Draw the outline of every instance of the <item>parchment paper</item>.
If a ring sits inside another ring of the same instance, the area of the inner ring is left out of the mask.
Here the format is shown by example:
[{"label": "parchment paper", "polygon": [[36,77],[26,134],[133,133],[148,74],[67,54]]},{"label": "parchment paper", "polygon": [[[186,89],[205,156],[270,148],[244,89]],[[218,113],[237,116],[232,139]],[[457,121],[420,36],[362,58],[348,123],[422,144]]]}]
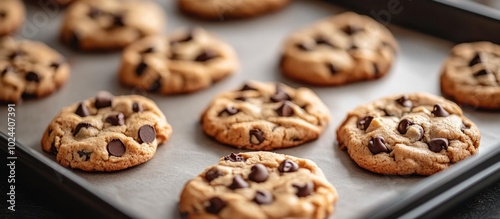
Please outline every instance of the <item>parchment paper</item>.
[{"label": "parchment paper", "polygon": [[[58,92],[48,97],[38,100],[27,101],[16,106],[17,117],[16,137],[22,143],[29,146],[49,160],[54,161],[54,156],[43,152],[39,143],[44,130],[61,108],[84,99],[92,97],[100,90],[108,90],[116,95],[138,93],[154,99],[166,116],[174,131],[170,141],[160,146],[154,158],[147,163],[126,170],[110,173],[87,173],[76,170],[72,171],[95,186],[95,190],[142,218],[180,218],[176,209],[181,190],[187,181],[203,171],[205,167],[216,163],[220,157],[239,150],[218,143],[203,134],[199,121],[201,113],[215,95],[226,90],[240,87],[245,80],[278,81],[295,87],[308,86],[282,77],[278,65],[283,40],[291,32],[324,17],[346,11],[331,4],[319,1],[294,1],[282,11],[270,15],[248,20],[234,21],[205,22],[186,17],[177,11],[175,1],[160,1],[168,16],[168,25],[165,29],[165,33],[179,27],[202,26],[235,47],[241,63],[241,69],[237,74],[219,82],[212,87],[192,94],[167,96],[143,93],[121,86],[117,78],[117,71],[120,64],[120,52],[106,53],[80,53],[70,50],[58,41],[58,33],[64,9],[44,7],[34,4],[28,6],[27,22],[19,32],[20,37],[43,41],[64,54],[71,64],[72,72],[68,83]],[[365,82],[338,87],[311,87],[322,99],[330,109],[333,121],[318,140],[298,147],[275,151],[313,160],[321,167],[327,178],[338,189],[339,197],[335,212],[330,218],[356,218],[384,201],[398,194],[426,177],[410,176],[385,176],[371,173],[360,168],[351,160],[346,152],[339,150],[336,144],[335,130],[343,119],[348,111],[358,105],[395,93],[424,91],[439,95],[439,74],[442,62],[451,47],[452,43],[402,28],[389,25],[400,44],[400,52],[389,75],[377,81]],[[487,153],[493,144],[499,142],[500,125],[500,114],[481,112],[465,109],[467,116],[478,125],[482,133],[480,152],[477,156]],[[0,115],[7,115],[5,106],[0,108]],[[6,132],[6,123],[2,122],[0,130]]]}]

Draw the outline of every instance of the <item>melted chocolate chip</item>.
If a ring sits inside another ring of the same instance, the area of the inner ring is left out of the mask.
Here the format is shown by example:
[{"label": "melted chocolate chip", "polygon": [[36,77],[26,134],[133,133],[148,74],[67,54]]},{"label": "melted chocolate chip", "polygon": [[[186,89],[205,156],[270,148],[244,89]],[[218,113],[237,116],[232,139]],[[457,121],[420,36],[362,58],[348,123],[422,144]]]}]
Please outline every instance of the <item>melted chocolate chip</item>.
[{"label": "melted chocolate chip", "polygon": [[381,73],[379,68],[377,64],[376,63],[372,63],[374,75],[379,75]]},{"label": "melted chocolate chip", "polygon": [[437,153],[438,152],[439,152],[443,149],[445,149],[446,150],[449,144],[448,140],[445,138],[434,138],[432,139],[431,139],[428,145],[430,150]]},{"label": "melted chocolate chip", "polygon": [[272,102],[278,102],[287,100],[291,100],[291,97],[283,90],[279,84],[276,84],[276,90],[275,94],[273,94],[270,98]]},{"label": "melted chocolate chip", "polygon": [[160,77],[158,77],[151,85],[149,89],[149,91],[154,92],[156,92],[160,90],[162,85],[162,78]]},{"label": "melted chocolate chip", "polygon": [[474,77],[477,77],[490,74],[491,73],[490,71],[486,69],[483,69],[473,74]]},{"label": "melted chocolate chip", "polygon": [[31,71],[29,72],[25,75],[25,77],[26,81],[39,83],[41,79],[39,75],[36,73]]},{"label": "melted chocolate chip", "polygon": [[169,43],[172,45],[177,43],[181,43],[188,42],[192,40],[193,40],[194,33],[194,29],[190,29],[186,34],[185,36],[181,38],[176,40],[173,40]]},{"label": "melted chocolate chip", "polygon": [[9,55],[9,59],[13,60],[14,59],[25,54],[24,53],[23,51],[13,51],[15,52],[11,52],[13,53]]},{"label": "melted chocolate chip", "polygon": [[278,115],[284,117],[289,117],[293,115],[294,114],[293,107],[292,109],[293,104],[289,101],[285,101],[280,107],[275,110]]},{"label": "melted chocolate chip", "polygon": [[449,113],[439,104],[435,104],[433,108],[432,114],[433,114],[438,117],[445,117],[449,115]]},{"label": "melted chocolate chip", "polygon": [[348,25],[346,26],[341,30],[344,32],[349,35],[352,35],[358,32],[362,31],[364,30],[360,27],[352,25]]},{"label": "melted chocolate chip", "polygon": [[125,146],[121,140],[119,139],[112,139],[107,145],[107,150],[108,152],[111,156],[120,157],[125,153]]},{"label": "melted chocolate chip", "polygon": [[1,75],[2,77],[6,75],[7,73],[12,71],[13,70],[11,66],[7,66],[3,71],[2,69]]},{"label": "melted chocolate chip", "polygon": [[362,130],[366,130],[369,126],[374,117],[372,116],[366,116],[362,118],[360,118],[357,122],[357,127]]},{"label": "melted chocolate chip", "polygon": [[57,155],[58,154],[58,150],[55,145],[55,142],[52,142],[50,150],[52,154]]},{"label": "melted chocolate chip", "polygon": [[323,36],[319,35],[321,36],[316,36],[315,39],[316,44],[321,45],[325,45],[335,48],[336,48],[338,47],[334,45],[324,36]]},{"label": "melted chocolate chip", "polygon": [[401,106],[411,108],[413,105],[412,101],[408,99],[408,96],[406,95],[404,95],[402,96],[396,100]]},{"label": "melted chocolate chip", "polygon": [[331,63],[326,63],[326,66],[329,71],[331,74],[335,74],[339,72],[339,70]]},{"label": "melted chocolate chip", "polygon": [[5,19],[6,18],[8,14],[7,15],[7,11],[1,10],[0,13],[0,19]]},{"label": "melted chocolate chip", "polygon": [[61,63],[56,62],[52,62],[50,65],[50,67],[54,69],[55,70],[56,70],[60,67]]},{"label": "melted chocolate chip", "polygon": [[359,48],[357,45],[353,43],[349,49],[347,50],[353,51],[354,50],[358,50]]},{"label": "melted chocolate chip", "polygon": [[314,185],[313,183],[309,181],[302,186],[297,184],[293,184],[292,186],[298,189],[297,190],[296,196],[299,197],[306,197],[310,195],[314,190]]},{"label": "melted chocolate chip", "polygon": [[302,51],[309,51],[313,50],[313,46],[309,44],[303,43],[299,43],[301,42],[297,43],[296,42],[295,47]]},{"label": "melted chocolate chip", "polygon": [[242,101],[246,101],[247,98],[243,96],[238,96],[240,97],[236,97],[235,100]]},{"label": "melted chocolate chip", "polygon": [[252,144],[256,145],[260,144],[265,140],[265,136],[263,132],[261,130],[257,129],[253,129],[249,131],[249,138],[250,144]]},{"label": "melted chocolate chip", "polygon": [[208,200],[208,203],[205,208],[206,211],[212,214],[218,214],[227,204],[225,201],[218,197],[213,197]]},{"label": "melted chocolate chip", "polygon": [[107,122],[114,126],[119,126],[124,125],[125,121],[124,120],[124,114],[122,113],[118,113],[120,114],[116,114],[108,116],[105,120]]},{"label": "melted chocolate chip", "polygon": [[132,105],[132,110],[135,112],[142,112],[143,110],[143,108],[141,104],[137,102],[133,102]]},{"label": "melted chocolate chip", "polygon": [[268,179],[269,175],[267,168],[262,164],[256,164],[251,168],[251,172],[248,176],[249,179],[255,182],[259,182],[258,183],[266,181]]},{"label": "melted chocolate chip", "polygon": [[384,138],[380,136],[378,136],[369,141],[368,146],[369,149],[372,154],[385,153],[389,152],[388,148],[386,147]]},{"label": "melted chocolate chip", "polygon": [[254,198],[253,201],[260,205],[264,205],[269,204],[273,202],[273,198],[272,194],[264,190],[257,190]]},{"label": "melted chocolate chip", "polygon": [[254,88],[253,87],[246,83],[245,83],[241,89],[239,90],[241,91],[254,90],[258,90]]},{"label": "melted chocolate chip", "polygon": [[299,167],[297,163],[291,160],[285,159],[280,164],[278,168],[279,171],[283,173],[290,172],[294,172],[298,171]]},{"label": "melted chocolate chip", "polygon": [[233,178],[231,186],[230,184],[229,187],[229,189],[234,190],[242,188],[248,188],[249,186],[249,184],[239,175],[237,175]]},{"label": "melted chocolate chip", "polygon": [[143,61],[140,63],[139,63],[135,70],[136,75],[139,77],[143,74],[148,67],[148,65]]},{"label": "melted chocolate chip", "polygon": [[77,50],[80,49],[80,38],[79,36],[75,31],[71,36],[69,40],[69,46],[72,48]]},{"label": "melted chocolate chip", "polygon": [[144,125],[140,127],[138,131],[138,135],[140,140],[145,143],[152,143],[156,138],[156,131],[154,127],[150,125]]},{"label": "melted chocolate chip", "polygon": [[88,13],[87,11],[87,16],[88,16],[93,19],[95,19],[103,14],[102,11],[97,8],[93,7],[90,7]]},{"label": "melted chocolate chip", "polygon": [[83,128],[87,128],[94,127],[89,123],[82,122],[82,123],[77,124],[77,126],[76,126],[74,131],[73,132],[73,136],[77,136],[77,135],[80,131]]},{"label": "melted chocolate chip", "polygon": [[231,116],[237,114],[240,110],[232,106],[228,106],[217,115],[219,116]]},{"label": "melted chocolate chip", "polygon": [[470,60],[469,65],[471,67],[477,64],[482,63],[482,58],[480,54],[478,53],[476,53],[474,57]]},{"label": "melted chocolate chip", "polygon": [[244,162],[247,160],[244,157],[239,154],[232,153],[229,155],[224,156],[224,160],[226,161],[235,162]]},{"label": "melted chocolate chip", "polygon": [[123,15],[119,14],[118,15],[114,15],[113,18],[113,26],[116,27],[124,27],[125,25],[125,23]]},{"label": "melted chocolate chip", "polygon": [[85,117],[90,115],[90,114],[88,110],[88,109],[83,102],[81,103],[80,103],[75,112],[75,114],[79,115],[81,117]]},{"label": "melted chocolate chip", "polygon": [[140,52],[144,54],[149,53],[154,53],[155,51],[156,50],[152,47],[149,47]]},{"label": "melted chocolate chip", "polygon": [[406,118],[402,120],[401,120],[399,124],[398,123],[398,127],[397,129],[400,134],[406,134],[407,130],[409,126],[413,125],[413,123],[410,119]]},{"label": "melted chocolate chip", "polygon": [[95,100],[95,104],[94,104],[97,109],[99,109],[112,106],[112,104],[114,97],[112,94],[106,91],[99,91],[97,95]]},{"label": "melted chocolate chip", "polygon": [[219,57],[219,56],[216,51],[209,49],[204,49],[195,59],[195,61],[200,62],[205,62],[215,58]]},{"label": "melted chocolate chip", "polygon": [[210,182],[215,179],[219,177],[224,175],[218,168],[214,167],[212,168],[205,173],[205,179],[209,182]]},{"label": "melted chocolate chip", "polygon": [[90,157],[90,156],[92,152],[78,151],[77,152],[78,154],[80,158],[81,158],[85,157],[85,161],[89,161]]}]

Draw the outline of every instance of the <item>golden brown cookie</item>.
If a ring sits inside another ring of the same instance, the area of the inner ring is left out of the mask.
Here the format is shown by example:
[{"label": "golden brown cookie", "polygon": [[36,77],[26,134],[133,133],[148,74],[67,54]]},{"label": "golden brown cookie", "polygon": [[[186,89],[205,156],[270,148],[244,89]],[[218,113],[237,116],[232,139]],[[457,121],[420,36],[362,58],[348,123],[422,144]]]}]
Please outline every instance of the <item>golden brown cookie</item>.
[{"label": "golden brown cookie", "polygon": [[25,8],[23,2],[20,0],[0,0],[0,37],[10,34],[16,30],[21,26],[25,19]]},{"label": "golden brown cookie", "polygon": [[261,0],[257,1],[251,0],[178,0],[178,5],[181,11],[189,15],[210,20],[221,20],[237,18],[245,18],[252,17],[276,11],[282,8],[288,4],[291,0]]}]

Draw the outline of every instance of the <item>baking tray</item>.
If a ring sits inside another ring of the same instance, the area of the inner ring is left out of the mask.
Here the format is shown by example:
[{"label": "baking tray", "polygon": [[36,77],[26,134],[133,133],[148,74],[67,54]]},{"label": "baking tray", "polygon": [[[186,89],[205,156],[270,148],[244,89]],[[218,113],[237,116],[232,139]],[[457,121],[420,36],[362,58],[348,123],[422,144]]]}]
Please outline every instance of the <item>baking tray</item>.
[{"label": "baking tray", "polygon": [[[279,71],[278,65],[283,41],[289,33],[324,17],[346,11],[331,4],[320,1],[294,1],[281,12],[249,20],[205,22],[185,17],[176,10],[175,1],[161,1],[169,19],[165,33],[182,26],[201,26],[233,45],[239,56],[241,67],[237,74],[219,82],[212,87],[192,94],[164,96],[142,92],[124,87],[118,83],[117,74],[120,63],[120,53],[80,53],[72,51],[60,43],[57,36],[64,9],[60,8],[47,12],[45,8],[29,4],[27,22],[19,32],[21,37],[43,41],[66,56],[72,67],[72,73],[68,82],[60,91],[43,99],[29,101],[16,105],[16,138],[19,142],[17,152],[22,155],[18,158],[44,177],[47,183],[54,184],[78,199],[92,211],[105,216],[143,218],[180,218],[177,209],[180,192],[187,181],[203,171],[205,167],[216,163],[220,157],[240,150],[217,143],[204,134],[199,123],[200,114],[216,94],[223,91],[240,87],[245,80],[278,81],[296,87],[304,85],[283,77]],[[298,147],[274,151],[313,160],[323,169],[327,178],[338,190],[339,198],[335,213],[329,218],[357,218],[372,214],[372,209],[379,210],[378,204],[402,197],[412,197],[407,192],[417,189],[430,197],[438,193],[421,189],[426,182],[434,180],[441,183],[451,182],[445,175],[472,177],[450,169],[431,177],[409,176],[385,176],[371,173],[358,167],[336,144],[335,130],[350,110],[360,104],[396,93],[423,91],[439,95],[439,73],[442,63],[453,43],[394,26],[388,25],[400,44],[401,49],[390,73],[385,77],[376,81],[358,83],[339,87],[311,87],[329,107],[332,117],[332,121],[321,137],[315,141]],[[154,158],[146,163],[126,170],[109,173],[89,173],[63,168],[54,162],[54,156],[42,151],[39,143],[44,130],[61,108],[95,95],[98,90],[108,90],[115,94],[142,94],[155,100],[175,130],[170,141],[160,146]],[[470,167],[481,164],[485,157],[498,153],[496,143],[500,142],[500,118],[497,114],[477,111],[465,108],[466,115],[478,125],[482,135],[480,152],[470,160]],[[40,22],[41,13],[47,17],[47,23]],[[7,107],[1,107],[0,115],[6,115]],[[0,131],[7,132],[6,124],[1,126]],[[415,204],[412,200],[400,203]],[[400,205],[397,209],[409,210]],[[499,175],[490,173],[488,178]]]}]

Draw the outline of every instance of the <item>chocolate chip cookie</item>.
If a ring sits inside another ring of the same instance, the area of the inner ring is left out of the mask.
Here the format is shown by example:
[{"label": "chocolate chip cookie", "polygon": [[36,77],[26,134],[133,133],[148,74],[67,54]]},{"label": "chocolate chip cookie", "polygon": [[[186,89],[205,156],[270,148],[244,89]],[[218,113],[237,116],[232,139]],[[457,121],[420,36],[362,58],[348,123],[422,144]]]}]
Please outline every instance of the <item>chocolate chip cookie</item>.
[{"label": "chocolate chip cookie", "polygon": [[152,158],[156,151],[158,145],[168,140],[172,132],[172,128],[167,122],[166,118],[153,101],[144,97],[135,95],[125,96],[115,96],[105,91],[100,91],[97,96],[72,105],[63,109],[48,126],[40,143],[44,151],[55,154],[57,162],[66,167],[90,171],[114,171],[123,169],[143,163]]},{"label": "chocolate chip cookie", "polygon": [[213,20],[219,20],[239,18],[245,18],[257,16],[279,10],[288,4],[291,0],[259,0],[261,1],[248,0],[178,0],[178,5],[181,11],[186,14],[204,19]]},{"label": "chocolate chip cookie", "polygon": [[0,36],[4,36],[9,34],[13,32],[19,28],[22,24],[25,18],[25,10],[23,2],[20,0],[2,0],[0,3]]},{"label": "chocolate chip cookie", "polygon": [[67,8],[60,34],[60,38],[64,43],[77,50],[87,51],[92,50],[113,50],[120,49],[141,38],[151,35],[160,34],[165,24],[165,20],[163,12],[159,6],[153,1],[129,0],[109,0],[105,1],[95,0],[88,0],[84,1],[78,1],[72,4]]},{"label": "chocolate chip cookie", "polygon": [[296,146],[318,138],[330,121],[329,109],[325,105],[313,91],[303,87],[295,89],[280,83],[249,81],[239,89],[222,93],[215,98],[204,112],[201,119],[203,128],[206,134],[214,138],[219,142],[237,147],[253,150],[270,150]]},{"label": "chocolate chip cookie", "polygon": [[474,123],[464,116],[459,106],[452,102],[440,97],[424,93],[412,93],[383,98],[356,108],[348,113],[347,117],[337,131],[337,139],[341,149],[346,149],[350,156],[359,166],[373,172],[383,174],[405,175],[409,174],[430,175],[442,170],[476,153],[480,143],[480,133],[478,128]]},{"label": "chocolate chip cookie", "polygon": [[444,95],[451,98],[458,103],[481,109],[500,110],[500,45],[488,42],[474,42],[472,43],[465,43],[454,46],[451,51],[449,57],[445,60],[440,80],[441,90]]},{"label": "chocolate chip cookie", "polygon": [[175,31],[169,37],[153,36],[146,38],[135,43],[126,48],[122,55],[122,63],[119,73],[119,78],[122,83],[128,86],[163,94],[171,94],[192,92],[209,87],[215,82],[220,80],[234,73],[238,68],[238,62],[234,49],[206,31],[200,28],[194,28]]},{"label": "chocolate chip cookie", "polygon": [[24,40],[18,40],[11,37],[0,38],[0,101],[5,102],[19,102],[23,99],[36,98],[43,97],[52,93],[58,89],[66,82],[69,77],[70,68],[61,54],[44,44],[40,42]]},{"label": "chocolate chip cookie", "polygon": [[183,217],[191,219],[206,218],[232,219],[237,218],[265,218],[269,219],[290,218],[300,218],[323,219],[332,213],[337,199],[337,193],[334,187],[327,181],[322,172],[313,161],[285,155],[268,152],[251,152],[247,153],[231,154],[221,158],[218,164],[209,167],[203,172],[186,184],[181,195],[179,209]]},{"label": "chocolate chip cookie", "polygon": [[398,45],[390,31],[382,25],[369,17],[350,12],[342,14],[330,17],[320,21],[310,26],[291,34],[285,41],[280,67],[284,75],[299,81],[317,85],[340,85],[360,81],[379,79],[387,74],[395,58]]}]

